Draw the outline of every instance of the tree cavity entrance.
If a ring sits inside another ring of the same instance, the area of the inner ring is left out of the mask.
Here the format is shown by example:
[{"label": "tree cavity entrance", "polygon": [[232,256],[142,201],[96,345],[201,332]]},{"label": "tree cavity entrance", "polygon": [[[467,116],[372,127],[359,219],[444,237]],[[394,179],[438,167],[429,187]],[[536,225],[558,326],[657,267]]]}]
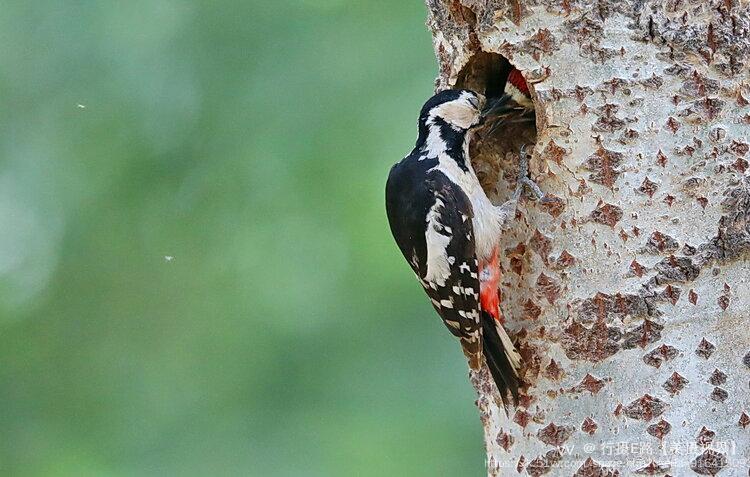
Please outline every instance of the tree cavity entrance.
[{"label": "tree cavity entrance", "polygon": [[[487,125],[476,132],[470,151],[473,165],[483,187],[488,196],[496,203],[502,203],[515,190],[521,145],[526,145],[528,154],[532,152],[536,143],[537,129],[535,119],[532,112],[531,120],[522,117],[520,110],[518,118],[510,118],[490,132],[491,125]],[[513,66],[506,58],[499,54],[480,51],[475,54],[457,76],[455,88],[469,89],[486,96],[490,100],[504,95],[506,82]],[[532,103],[535,98],[532,91]]]}]

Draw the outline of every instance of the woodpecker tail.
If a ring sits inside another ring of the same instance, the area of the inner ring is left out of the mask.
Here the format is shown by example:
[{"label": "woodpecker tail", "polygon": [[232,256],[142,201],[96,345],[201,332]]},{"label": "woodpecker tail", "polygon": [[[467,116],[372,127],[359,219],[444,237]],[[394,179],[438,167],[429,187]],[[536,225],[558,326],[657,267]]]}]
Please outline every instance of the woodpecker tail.
[{"label": "woodpecker tail", "polygon": [[482,311],[483,341],[483,352],[488,366],[503,401],[504,405],[508,406],[508,392],[512,397],[513,404],[517,403],[519,389],[521,382],[518,372],[520,365],[521,357],[501,324],[485,311]]}]

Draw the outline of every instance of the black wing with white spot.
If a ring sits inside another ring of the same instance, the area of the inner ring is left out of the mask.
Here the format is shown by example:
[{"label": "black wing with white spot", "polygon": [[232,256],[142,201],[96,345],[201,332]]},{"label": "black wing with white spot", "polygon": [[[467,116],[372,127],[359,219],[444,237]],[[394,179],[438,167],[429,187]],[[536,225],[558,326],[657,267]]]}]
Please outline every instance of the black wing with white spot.
[{"label": "black wing with white spot", "polygon": [[480,366],[481,336],[478,266],[475,254],[471,204],[465,193],[441,172],[429,169],[436,163],[428,158],[417,161],[403,161],[392,168],[386,189],[386,201],[388,216],[392,232],[400,249],[419,279],[437,311],[452,334],[460,338],[472,368]]},{"label": "black wing with white spot", "polygon": [[517,399],[519,384],[516,368],[508,354],[517,353],[501,325],[486,311],[482,311],[479,298],[480,290],[473,226],[473,210],[468,198],[458,185],[450,181],[443,173],[433,169],[438,161],[413,154],[394,166],[389,176],[386,188],[386,209],[392,233],[401,251],[416,275],[448,329],[461,340],[462,347],[472,369],[479,369],[483,353],[504,403],[508,392]]}]

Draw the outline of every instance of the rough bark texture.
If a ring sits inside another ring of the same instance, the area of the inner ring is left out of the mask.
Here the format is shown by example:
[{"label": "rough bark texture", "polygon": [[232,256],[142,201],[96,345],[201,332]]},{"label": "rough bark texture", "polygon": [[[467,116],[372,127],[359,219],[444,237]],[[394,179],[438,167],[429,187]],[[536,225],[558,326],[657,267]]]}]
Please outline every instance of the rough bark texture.
[{"label": "rough bark texture", "polygon": [[[484,92],[503,70],[505,58],[533,79],[538,132],[531,174],[555,200],[546,204],[526,202],[519,209],[517,225],[503,239],[504,311],[524,359],[524,376],[528,386],[518,408],[503,412],[486,371],[472,377],[485,434],[489,475],[619,476],[636,475],[705,475],[748,476],[750,464],[750,267],[747,260],[750,247],[750,103],[750,14],[747,0],[426,0],[440,69],[437,88],[467,86]],[[514,165],[498,147],[477,145],[475,163],[488,192],[499,202],[506,197],[515,177]]]}]

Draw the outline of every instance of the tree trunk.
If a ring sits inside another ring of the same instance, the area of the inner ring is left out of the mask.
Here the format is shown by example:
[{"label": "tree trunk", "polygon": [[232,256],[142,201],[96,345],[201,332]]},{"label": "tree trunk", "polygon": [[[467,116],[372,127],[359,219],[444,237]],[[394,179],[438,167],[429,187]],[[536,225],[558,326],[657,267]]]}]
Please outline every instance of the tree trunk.
[{"label": "tree trunk", "polygon": [[[489,475],[619,476],[636,475],[708,475],[747,476],[750,458],[750,265],[750,180],[748,176],[750,16],[747,0],[426,0],[440,69],[437,88],[466,87],[490,93],[512,62],[532,82],[537,115],[537,140],[532,161],[532,176],[553,199],[548,203],[526,201],[519,206],[516,223],[503,239],[503,312],[524,359],[525,388],[517,408],[504,411],[486,370],[471,377],[484,430]],[[515,181],[514,152],[475,144],[475,166],[490,195],[501,203]]]}]

